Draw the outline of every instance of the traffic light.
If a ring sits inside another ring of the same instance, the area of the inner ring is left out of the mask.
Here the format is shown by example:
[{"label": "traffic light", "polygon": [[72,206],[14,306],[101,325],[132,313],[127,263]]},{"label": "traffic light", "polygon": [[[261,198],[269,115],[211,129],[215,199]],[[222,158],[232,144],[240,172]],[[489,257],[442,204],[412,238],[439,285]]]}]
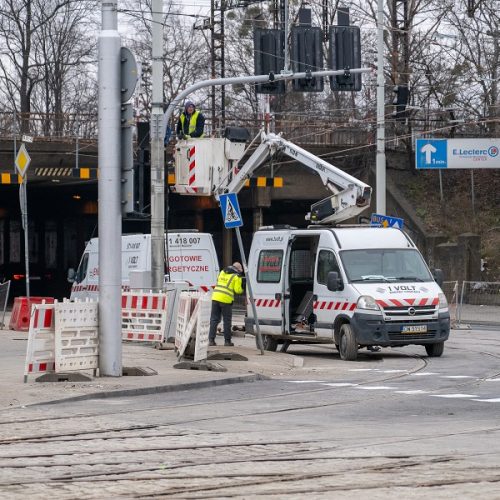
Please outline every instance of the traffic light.
[{"label": "traffic light", "polygon": [[[322,31],[320,27],[302,26],[298,26],[291,29],[291,50],[292,68],[294,73],[301,72],[310,72],[319,71],[323,66]],[[305,92],[311,91],[314,92],[321,92],[324,88],[324,83],[323,78],[318,78],[308,77],[310,78],[296,79],[293,80],[293,90]]]},{"label": "traffic light", "polygon": [[137,63],[134,55],[127,47],[121,47],[120,52],[120,77],[121,99],[121,197],[122,217],[134,211],[134,179],[133,156],[133,131],[134,121],[132,104],[128,102],[134,94],[138,79]]},{"label": "traffic light", "polygon": [[133,132],[132,128],[134,124],[133,108],[131,103],[121,104],[121,125],[122,129],[121,136],[121,196],[122,214],[123,216],[134,211],[134,180],[133,157]]},{"label": "traffic light", "polygon": [[361,73],[352,74],[348,71],[355,68],[361,68],[361,55],[360,28],[356,26],[348,26],[340,25],[338,26],[331,26],[329,32],[329,61],[330,69],[337,70],[345,70],[344,75],[330,76],[330,88],[334,91],[361,91],[362,83]]},{"label": "traffic light", "polygon": [[393,89],[395,96],[393,102],[395,106],[395,110],[393,112],[393,117],[397,120],[403,120],[407,118],[407,113],[406,106],[408,105],[409,97],[409,89],[407,85],[396,85]]},{"label": "traffic light", "polygon": [[[254,33],[254,69],[256,75],[260,75],[279,74],[284,68],[284,47],[285,39],[284,30],[276,29],[271,29],[255,28]],[[264,83],[256,84],[256,93],[271,94],[280,94],[285,93],[285,81],[271,81]]]}]

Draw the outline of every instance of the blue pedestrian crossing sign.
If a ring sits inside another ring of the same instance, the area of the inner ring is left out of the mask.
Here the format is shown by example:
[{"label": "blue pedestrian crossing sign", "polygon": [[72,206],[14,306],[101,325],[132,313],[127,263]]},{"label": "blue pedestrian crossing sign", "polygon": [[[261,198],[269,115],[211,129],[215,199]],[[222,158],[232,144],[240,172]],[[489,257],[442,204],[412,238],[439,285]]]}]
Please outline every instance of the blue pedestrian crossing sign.
[{"label": "blue pedestrian crossing sign", "polygon": [[404,219],[400,218],[394,217],[378,214],[372,214],[371,221],[370,225],[374,227],[391,227],[401,229],[403,229]]},{"label": "blue pedestrian crossing sign", "polygon": [[236,193],[228,193],[226,194],[222,194],[219,196],[220,206],[225,227],[226,228],[233,228],[242,226],[243,224],[241,213]]}]

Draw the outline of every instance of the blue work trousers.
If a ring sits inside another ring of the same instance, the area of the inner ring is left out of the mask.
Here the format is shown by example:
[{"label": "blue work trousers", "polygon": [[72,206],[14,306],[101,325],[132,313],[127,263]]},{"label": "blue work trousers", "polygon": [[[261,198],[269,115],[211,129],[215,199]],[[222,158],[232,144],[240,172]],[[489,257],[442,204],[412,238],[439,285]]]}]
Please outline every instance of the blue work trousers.
[{"label": "blue work trousers", "polygon": [[232,325],[232,304],[223,303],[213,300],[212,299],[212,304],[209,335],[209,340],[215,341],[217,327],[220,322],[222,316],[224,331],[224,338],[226,342],[230,342],[232,337],[231,327]]}]

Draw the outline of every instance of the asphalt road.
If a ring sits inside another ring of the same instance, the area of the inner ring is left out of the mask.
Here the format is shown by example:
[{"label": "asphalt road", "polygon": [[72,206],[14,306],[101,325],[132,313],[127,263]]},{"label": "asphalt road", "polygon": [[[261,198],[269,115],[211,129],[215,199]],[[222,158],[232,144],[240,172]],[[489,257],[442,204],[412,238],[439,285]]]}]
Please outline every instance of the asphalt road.
[{"label": "asphalt road", "polygon": [[123,399],[97,400],[16,409],[0,413],[0,498],[188,498],[387,499],[397,498],[500,499],[500,332],[476,331],[455,333],[446,345],[443,358],[426,358],[424,348],[414,347],[362,354],[357,362],[342,362],[330,347],[292,347],[290,352],[305,356],[304,368],[295,377],[214,388]]}]

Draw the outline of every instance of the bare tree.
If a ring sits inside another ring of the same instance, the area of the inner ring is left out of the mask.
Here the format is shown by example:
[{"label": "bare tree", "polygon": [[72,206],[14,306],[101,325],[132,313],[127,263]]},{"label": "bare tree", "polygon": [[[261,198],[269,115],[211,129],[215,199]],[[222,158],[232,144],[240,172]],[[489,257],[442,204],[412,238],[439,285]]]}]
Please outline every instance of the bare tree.
[{"label": "bare tree", "polygon": [[452,2],[446,3],[446,19],[456,38],[456,42],[453,47],[455,54],[454,72],[460,74],[462,81],[461,89],[455,95],[456,105],[474,120],[485,124],[484,129],[491,137],[497,137],[500,129],[499,120],[499,102],[498,89],[500,56],[499,35],[500,18],[497,0],[484,0],[477,3],[475,9],[467,15],[465,8],[461,10],[454,7]]},{"label": "bare tree", "polygon": [[[35,87],[43,77],[43,61],[37,60],[35,52],[35,39],[46,24],[52,20],[64,6],[77,2],[73,0],[60,0],[48,3],[44,0],[0,0],[0,41],[1,47],[0,68],[0,78],[3,98],[12,110],[16,110],[24,114],[31,112],[31,97]],[[29,126],[26,120],[23,124],[23,130]]]},{"label": "bare tree", "polygon": [[[74,112],[76,102],[85,98],[86,91],[75,94],[70,83],[80,75],[86,77],[96,60],[96,37],[89,37],[88,32],[96,32],[97,24],[93,18],[93,14],[96,10],[97,2],[84,0],[73,4],[69,4],[62,7],[57,14],[42,26],[35,36],[34,52],[38,61],[43,61],[43,65],[40,69],[41,81],[33,93],[32,106],[39,111],[47,115],[46,126],[46,133],[50,133],[50,124],[55,124],[56,132],[60,133],[62,129],[62,112]],[[56,0],[49,0],[46,5],[55,4]],[[95,85],[90,85],[90,75],[88,89],[94,89]],[[51,115],[55,115],[55,121],[49,119]]]},{"label": "bare tree", "polygon": [[[175,9],[169,1],[164,18],[164,45],[165,49],[164,68],[164,98],[165,104],[169,102],[184,89],[196,81],[208,78],[209,52],[200,33],[192,29],[192,18]],[[151,102],[151,69],[152,51],[151,42],[152,4],[151,0],[128,0],[123,12],[133,30],[133,35],[129,38],[128,43],[135,54],[142,67],[142,77],[141,88],[136,99],[139,112],[141,116],[149,117]],[[197,94],[198,106],[203,108],[203,104],[206,99],[206,93],[201,92]]]}]

